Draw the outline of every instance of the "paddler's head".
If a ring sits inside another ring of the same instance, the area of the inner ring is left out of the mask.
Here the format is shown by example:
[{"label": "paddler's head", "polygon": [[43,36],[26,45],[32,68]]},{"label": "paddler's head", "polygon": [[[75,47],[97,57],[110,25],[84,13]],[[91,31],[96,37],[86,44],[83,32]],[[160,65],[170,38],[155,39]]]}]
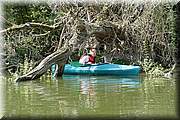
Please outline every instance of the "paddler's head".
[{"label": "paddler's head", "polygon": [[89,54],[93,56],[96,56],[96,49],[94,48],[90,48],[90,53]]}]

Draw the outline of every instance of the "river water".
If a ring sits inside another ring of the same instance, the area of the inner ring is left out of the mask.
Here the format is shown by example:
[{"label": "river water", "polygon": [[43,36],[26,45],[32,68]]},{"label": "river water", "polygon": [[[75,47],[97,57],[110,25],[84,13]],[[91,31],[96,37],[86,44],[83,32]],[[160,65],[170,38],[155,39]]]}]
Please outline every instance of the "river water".
[{"label": "river water", "polygon": [[176,112],[176,82],[174,79],[156,78],[150,78],[142,76],[143,75],[137,76],[122,77],[114,76],[73,76],[67,75],[60,78],[55,79],[48,76],[43,76],[39,80],[16,83],[14,82],[14,78],[10,77],[5,77],[5,86],[4,90],[5,100],[4,99],[5,107],[4,111],[5,116],[10,117],[49,117],[72,118],[76,118],[83,117],[87,118],[92,117],[117,117],[156,117],[175,118],[177,117]]}]

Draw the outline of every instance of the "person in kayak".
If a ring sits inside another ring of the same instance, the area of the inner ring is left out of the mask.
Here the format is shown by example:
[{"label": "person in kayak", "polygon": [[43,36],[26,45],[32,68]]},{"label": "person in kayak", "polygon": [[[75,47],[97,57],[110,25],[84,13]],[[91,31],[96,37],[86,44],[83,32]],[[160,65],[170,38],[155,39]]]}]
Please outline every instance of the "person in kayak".
[{"label": "person in kayak", "polygon": [[95,62],[96,50],[93,48],[90,49],[89,58],[89,62],[87,63],[94,64],[95,64]]},{"label": "person in kayak", "polygon": [[79,62],[80,63],[84,65],[85,64],[95,64],[95,62],[96,50],[93,48],[91,48],[89,54],[87,49],[86,48],[83,52],[83,54],[80,59]]}]

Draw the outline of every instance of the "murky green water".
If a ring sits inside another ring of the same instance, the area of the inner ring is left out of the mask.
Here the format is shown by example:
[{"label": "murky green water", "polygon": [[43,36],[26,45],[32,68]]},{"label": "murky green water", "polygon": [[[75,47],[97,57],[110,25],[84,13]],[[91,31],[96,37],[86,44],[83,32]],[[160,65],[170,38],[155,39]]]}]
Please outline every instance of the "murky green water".
[{"label": "murky green water", "polygon": [[38,116],[42,116],[69,117],[132,117],[136,116],[141,117],[176,117],[176,84],[175,80],[169,79],[160,78],[154,79],[149,79],[141,76],[137,77],[129,77],[123,78],[115,76],[63,76],[63,78],[53,80],[49,77],[44,77],[39,80],[17,83],[15,83],[13,78],[7,78],[5,88],[5,115],[10,117],[17,116],[34,117]]}]

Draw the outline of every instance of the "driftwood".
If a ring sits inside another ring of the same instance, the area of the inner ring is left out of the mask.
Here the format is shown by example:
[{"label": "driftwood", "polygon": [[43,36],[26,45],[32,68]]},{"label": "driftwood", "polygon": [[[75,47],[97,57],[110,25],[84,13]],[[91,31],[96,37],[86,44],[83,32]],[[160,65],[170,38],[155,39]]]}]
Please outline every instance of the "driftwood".
[{"label": "driftwood", "polygon": [[50,68],[52,64],[65,64],[69,55],[71,54],[71,49],[67,47],[64,47],[51,54],[41,61],[40,64],[28,73],[16,79],[17,82],[21,81],[25,81],[37,79],[38,78],[42,75]]}]

